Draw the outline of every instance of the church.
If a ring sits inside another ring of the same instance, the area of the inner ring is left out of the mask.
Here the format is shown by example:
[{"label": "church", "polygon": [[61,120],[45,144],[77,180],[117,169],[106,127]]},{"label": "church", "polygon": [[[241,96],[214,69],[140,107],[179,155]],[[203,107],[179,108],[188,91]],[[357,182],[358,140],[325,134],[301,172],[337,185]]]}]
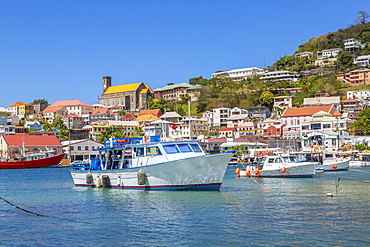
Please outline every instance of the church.
[{"label": "church", "polygon": [[147,101],[149,97],[153,97],[153,92],[151,88],[147,85],[142,82],[123,85],[113,86],[111,84],[111,76],[103,76],[103,92],[100,99],[98,99],[98,103],[108,108],[113,108],[117,110],[122,110],[128,112],[137,113],[141,110],[146,108]]}]

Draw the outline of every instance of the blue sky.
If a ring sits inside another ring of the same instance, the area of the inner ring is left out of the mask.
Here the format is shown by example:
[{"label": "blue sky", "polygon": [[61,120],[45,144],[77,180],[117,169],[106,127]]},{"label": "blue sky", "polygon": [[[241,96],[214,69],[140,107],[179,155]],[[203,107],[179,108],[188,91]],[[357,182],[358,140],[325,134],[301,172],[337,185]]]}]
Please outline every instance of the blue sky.
[{"label": "blue sky", "polygon": [[189,0],[178,1],[152,0],[100,0],[0,0],[1,41],[0,52],[1,91],[0,106],[6,107],[17,101],[29,103],[36,99],[45,99],[52,103],[58,100],[78,99],[86,103],[95,104],[102,91],[102,76],[112,76],[112,85],[121,85],[143,81],[153,89],[165,86],[170,82],[178,83],[187,82],[191,78],[201,76],[208,79],[214,71],[226,70],[256,66],[260,68],[271,65],[281,56],[293,54],[300,44],[312,38],[348,27],[357,17],[356,11],[370,12],[369,0],[354,0],[350,2],[341,0],[305,1]]}]

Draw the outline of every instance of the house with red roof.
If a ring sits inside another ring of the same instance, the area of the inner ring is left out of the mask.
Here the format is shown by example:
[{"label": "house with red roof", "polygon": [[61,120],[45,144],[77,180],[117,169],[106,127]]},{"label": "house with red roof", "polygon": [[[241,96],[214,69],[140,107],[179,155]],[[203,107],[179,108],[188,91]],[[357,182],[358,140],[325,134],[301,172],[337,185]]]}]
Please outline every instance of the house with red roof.
[{"label": "house with red roof", "polygon": [[9,112],[13,115],[19,116],[20,118],[24,118],[28,116],[29,115],[34,113],[34,109],[33,105],[29,104],[26,104],[22,102],[16,102],[11,105],[7,107],[7,111]]},{"label": "house with red roof", "polygon": [[0,138],[0,156],[10,159],[14,159],[19,158],[24,154],[28,154],[37,153],[49,150],[55,150],[54,154],[62,154],[62,146],[58,138],[54,135],[2,135]]},{"label": "house with red roof", "polygon": [[358,112],[362,109],[360,101],[356,99],[349,98],[341,101],[342,107],[342,112]]},{"label": "house with red roof", "polygon": [[150,114],[155,116],[159,118],[159,117],[163,115],[162,111],[159,109],[151,109],[149,110],[142,110],[139,112],[139,116],[144,115],[150,115]]},{"label": "house with red roof", "polygon": [[90,119],[89,124],[93,124],[99,121],[104,120],[116,120],[116,114],[110,109],[102,107],[101,107],[93,110],[91,116],[90,114]]},{"label": "house with red roof", "polygon": [[233,137],[235,133],[235,128],[233,127],[229,128],[221,128],[219,131],[219,137],[221,138],[226,137],[224,138]]},{"label": "house with red roof", "polygon": [[84,103],[79,100],[60,100],[50,105],[45,109],[43,111],[44,117],[49,123],[53,123],[52,122],[56,116],[64,116],[70,114],[74,114],[83,117],[87,114],[91,114],[93,110],[93,106],[90,104]]},{"label": "house with red roof", "polygon": [[323,105],[321,106],[304,107],[294,108],[287,108],[281,116],[280,120],[281,124],[285,125],[283,133],[283,139],[296,139],[300,138],[300,125],[304,122],[310,118],[316,113],[322,111],[331,115],[336,111],[335,105]]}]

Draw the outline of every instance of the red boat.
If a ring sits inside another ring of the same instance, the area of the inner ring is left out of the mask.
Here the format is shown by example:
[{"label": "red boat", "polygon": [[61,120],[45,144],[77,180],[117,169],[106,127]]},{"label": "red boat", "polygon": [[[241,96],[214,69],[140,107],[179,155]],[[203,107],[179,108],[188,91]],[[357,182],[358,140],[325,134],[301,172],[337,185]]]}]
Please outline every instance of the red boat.
[{"label": "red boat", "polygon": [[0,169],[14,169],[31,168],[35,168],[50,167],[57,166],[61,161],[65,154],[63,153],[61,154],[49,157],[36,159],[31,160],[17,161],[0,161]]}]

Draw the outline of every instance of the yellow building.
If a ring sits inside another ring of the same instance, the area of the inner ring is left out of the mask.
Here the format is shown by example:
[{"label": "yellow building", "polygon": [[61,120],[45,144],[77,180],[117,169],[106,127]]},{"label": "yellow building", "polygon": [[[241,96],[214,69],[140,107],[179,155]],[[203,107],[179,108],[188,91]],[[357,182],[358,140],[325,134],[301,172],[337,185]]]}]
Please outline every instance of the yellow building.
[{"label": "yellow building", "polygon": [[131,112],[139,112],[140,109],[145,109],[147,101],[149,97],[153,97],[153,92],[149,86],[144,84],[143,82],[123,85],[115,86],[111,86],[111,77],[103,77],[103,89],[104,91],[100,99],[98,99],[98,103],[108,108],[114,108],[119,110],[123,110]]}]

